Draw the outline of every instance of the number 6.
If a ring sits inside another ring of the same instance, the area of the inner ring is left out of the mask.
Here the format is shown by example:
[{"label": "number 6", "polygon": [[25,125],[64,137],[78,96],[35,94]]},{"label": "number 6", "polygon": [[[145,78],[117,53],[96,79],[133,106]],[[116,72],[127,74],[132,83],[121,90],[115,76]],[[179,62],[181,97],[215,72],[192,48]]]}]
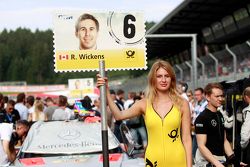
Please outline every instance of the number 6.
[{"label": "number 6", "polygon": [[136,18],[132,15],[128,14],[130,15],[126,15],[124,18],[124,25],[123,32],[125,37],[128,38],[133,38],[135,35],[135,25],[131,23],[129,25],[129,20],[134,21],[136,21]]}]

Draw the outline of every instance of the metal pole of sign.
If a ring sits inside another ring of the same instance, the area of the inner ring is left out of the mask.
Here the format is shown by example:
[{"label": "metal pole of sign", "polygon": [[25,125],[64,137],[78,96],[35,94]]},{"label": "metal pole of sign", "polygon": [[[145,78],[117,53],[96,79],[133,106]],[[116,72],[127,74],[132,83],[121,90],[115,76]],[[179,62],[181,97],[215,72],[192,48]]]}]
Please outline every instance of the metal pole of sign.
[{"label": "metal pole of sign", "polygon": [[[102,112],[101,118],[101,122],[102,136],[102,141],[103,159],[103,167],[109,167],[109,160],[108,137],[107,119],[107,114],[106,109],[107,105],[106,100],[107,102],[106,95],[106,84],[100,87],[101,110]],[[105,62],[104,60],[100,60],[99,63],[99,72],[101,76],[101,77],[105,77]]]}]

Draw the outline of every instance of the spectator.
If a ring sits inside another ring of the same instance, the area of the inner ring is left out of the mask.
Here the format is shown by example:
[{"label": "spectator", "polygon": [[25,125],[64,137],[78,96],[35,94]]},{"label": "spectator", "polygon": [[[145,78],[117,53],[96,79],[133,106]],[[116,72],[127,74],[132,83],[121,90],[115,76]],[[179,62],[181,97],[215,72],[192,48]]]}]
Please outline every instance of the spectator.
[{"label": "spectator", "polygon": [[16,131],[13,131],[13,126],[12,124],[4,123],[0,124],[0,141],[1,139],[0,146],[0,166],[7,166],[16,159],[16,152],[14,148],[16,144],[19,140],[23,141],[24,139],[24,138],[28,132],[29,128],[29,123],[25,120],[19,120],[21,121],[17,121],[16,127]]},{"label": "spectator", "polygon": [[25,97],[26,97],[24,93],[19,93],[17,96],[17,101],[14,107],[17,111],[18,109],[18,111],[20,115],[20,119],[23,120],[27,120],[28,118],[28,109],[25,105]]},{"label": "spectator", "polygon": [[27,97],[26,102],[26,106],[28,109],[28,120],[32,120],[32,113],[34,113],[34,108],[35,110],[34,104],[35,100],[34,96],[31,95]]},{"label": "spectator", "polygon": [[20,116],[18,111],[15,108],[14,110],[15,102],[14,100],[9,100],[7,103],[7,105],[5,109],[1,112],[0,113],[0,123],[4,123],[3,122],[7,123],[11,123],[16,124],[16,121],[20,120]]},{"label": "spectator", "polygon": [[47,107],[45,108],[44,112],[48,121],[52,120],[52,116],[55,111],[58,107],[59,106],[55,105],[53,99],[51,97],[47,97],[45,100],[46,104]]},{"label": "spectator", "polygon": [[134,103],[134,98],[136,95],[136,93],[134,92],[128,92],[128,98],[125,102],[124,105],[124,109],[128,109],[130,105]]},{"label": "spectator", "polygon": [[66,96],[60,95],[59,98],[59,107],[57,110],[56,108],[52,116],[52,120],[63,120],[68,121],[66,120],[74,119],[74,114],[73,110],[70,109],[66,106],[68,105],[67,98]]},{"label": "spectator", "polygon": [[3,99],[4,105],[4,107],[5,109],[9,100],[8,96],[4,96]]},{"label": "spectator", "polygon": [[221,106],[216,109],[220,112],[221,112],[222,116],[223,114],[224,122],[224,127],[227,129],[231,129],[233,126],[233,115],[229,116],[228,112],[226,111],[225,106],[226,100],[225,102],[225,97],[223,97],[222,104]]},{"label": "spectator", "polygon": [[[188,90],[187,93],[188,100],[192,107],[192,111],[193,111],[193,110],[195,106],[195,102],[192,90]],[[192,112],[191,112],[191,113],[192,113]]]},{"label": "spectator", "polygon": [[4,97],[2,93],[0,93],[0,111],[4,109],[4,101],[3,97]]},{"label": "spectator", "polygon": [[44,109],[44,102],[43,104],[42,100],[36,100],[34,103],[34,111],[35,112],[31,113],[31,120],[28,120],[33,122],[38,121],[47,121],[47,118],[44,112],[43,113]]},{"label": "spectator", "polygon": [[207,105],[207,101],[204,96],[204,92],[203,88],[199,87],[200,88],[196,88],[194,92],[195,104],[192,115],[192,133],[193,137],[192,146],[192,154],[194,159],[195,157],[196,151],[198,147],[197,144],[197,140],[196,140],[194,123],[196,119],[199,115],[200,113],[204,111]]},{"label": "spectator", "polygon": [[[122,137],[120,133],[120,129],[119,129],[122,122],[121,120],[114,120],[114,133],[118,140],[118,141],[122,143]],[[113,101],[115,103],[119,110],[120,111],[124,110],[123,104],[121,102],[123,101],[119,101],[117,98],[116,94],[114,90],[110,90],[110,94]]]},{"label": "spectator", "polygon": [[92,112],[93,114],[90,116],[96,116],[100,117],[101,116],[99,111],[95,110],[92,105],[91,106],[92,100],[88,97],[90,96],[85,96],[84,99],[81,100],[82,106],[88,111]]},{"label": "spectator", "polygon": [[177,90],[182,97],[188,101],[189,101],[187,96],[186,92],[188,88],[188,85],[186,83],[182,82],[178,82],[177,87],[176,86]]},{"label": "spectator", "polygon": [[125,94],[124,90],[120,89],[118,89],[117,92],[117,96],[116,100],[122,107],[124,111]]},{"label": "spectator", "polygon": [[243,123],[241,129],[241,140],[240,142],[241,146],[244,150],[244,159],[243,159],[245,163],[250,164],[250,143],[249,145],[250,137],[250,87],[247,87],[243,92],[243,97],[244,101],[249,105],[242,110],[243,116]]}]

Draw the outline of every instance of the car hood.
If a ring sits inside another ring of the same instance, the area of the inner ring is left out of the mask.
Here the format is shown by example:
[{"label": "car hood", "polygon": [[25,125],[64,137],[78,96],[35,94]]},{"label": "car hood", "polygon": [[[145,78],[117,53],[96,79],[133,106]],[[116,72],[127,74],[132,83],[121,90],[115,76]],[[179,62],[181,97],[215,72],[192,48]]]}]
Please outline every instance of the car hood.
[{"label": "car hood", "polygon": [[[14,165],[18,167],[25,167],[29,166],[34,167],[60,167],[65,166],[76,167],[80,166],[95,167],[103,167],[102,154],[102,148],[101,125],[100,123],[85,123],[77,121],[68,121],[70,122],[60,121],[44,122],[40,121],[33,124],[21,148],[20,148],[18,157],[15,162]],[[109,157],[110,167],[137,167],[144,166],[144,162],[143,158],[132,159],[128,157],[126,153],[116,153],[114,154],[110,154]],[[109,128],[108,131],[108,145],[110,150],[119,147],[119,143],[120,144]]]},{"label": "car hood", "polygon": [[[85,123],[77,121],[69,121],[71,122],[60,121],[44,122],[40,121],[33,124],[25,140],[21,149],[21,152],[27,153],[46,154],[71,154],[88,153],[101,152],[102,150],[101,123]],[[113,149],[118,147],[119,143],[113,133],[108,128],[108,135],[109,149]]]}]

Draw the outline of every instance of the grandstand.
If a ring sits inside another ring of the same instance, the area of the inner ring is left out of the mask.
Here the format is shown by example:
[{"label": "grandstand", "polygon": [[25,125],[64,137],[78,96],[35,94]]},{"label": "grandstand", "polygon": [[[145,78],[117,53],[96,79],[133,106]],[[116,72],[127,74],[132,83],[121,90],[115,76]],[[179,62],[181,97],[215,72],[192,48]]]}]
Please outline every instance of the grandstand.
[{"label": "grandstand", "polygon": [[[147,38],[147,57],[150,59],[159,58],[168,60],[174,67],[177,75],[177,80],[182,80],[189,83],[190,88],[194,89],[193,87],[203,86],[209,82],[241,79],[249,76],[250,70],[250,42],[248,41],[250,38],[250,4],[248,0],[243,0],[239,1],[235,0],[229,0],[225,1],[221,0],[185,0],[175,9],[160,22],[147,31],[147,35],[181,34],[197,34],[197,57],[196,61],[197,65],[192,62],[191,45],[191,38]],[[198,83],[194,86],[194,81]],[[198,76],[194,75],[196,71]],[[132,84],[136,84],[134,80]]]}]

